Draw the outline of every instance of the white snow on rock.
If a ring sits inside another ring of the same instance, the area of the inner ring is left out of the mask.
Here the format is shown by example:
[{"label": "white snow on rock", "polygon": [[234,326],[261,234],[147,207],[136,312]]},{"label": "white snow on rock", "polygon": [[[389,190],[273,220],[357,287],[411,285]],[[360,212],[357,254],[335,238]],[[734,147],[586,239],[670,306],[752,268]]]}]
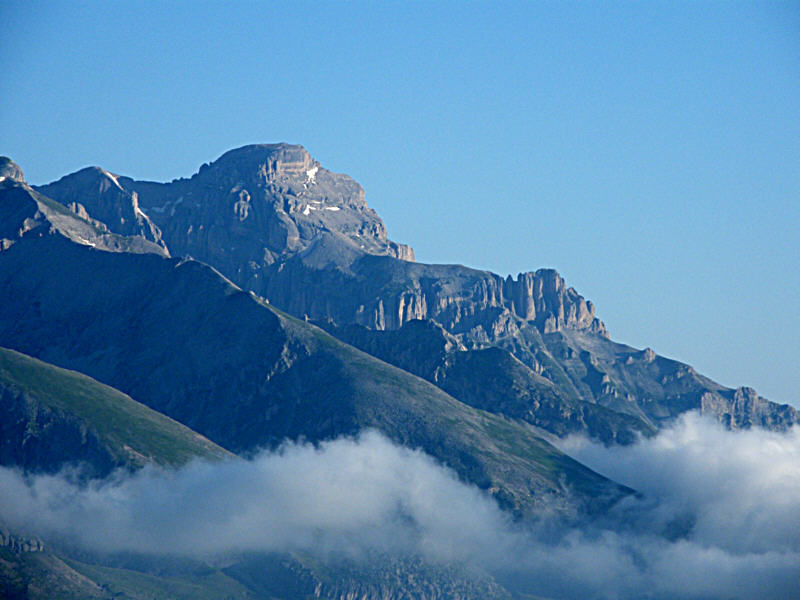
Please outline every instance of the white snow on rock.
[{"label": "white snow on rock", "polygon": [[334,211],[339,211],[340,209],[340,207],[333,206],[331,207],[325,207],[325,210]]},{"label": "white snow on rock", "polygon": [[123,190],[122,186],[120,185],[116,176],[107,171],[103,169],[101,169],[104,174],[110,179],[111,179],[118,189]]},{"label": "white snow on rock", "polygon": [[308,205],[307,204],[304,210],[303,209],[303,214],[307,216],[310,214],[310,206]]},{"label": "white snow on rock", "polygon": [[314,184],[315,182],[315,178],[319,168],[318,166],[315,166],[305,172],[307,177],[305,184]]}]

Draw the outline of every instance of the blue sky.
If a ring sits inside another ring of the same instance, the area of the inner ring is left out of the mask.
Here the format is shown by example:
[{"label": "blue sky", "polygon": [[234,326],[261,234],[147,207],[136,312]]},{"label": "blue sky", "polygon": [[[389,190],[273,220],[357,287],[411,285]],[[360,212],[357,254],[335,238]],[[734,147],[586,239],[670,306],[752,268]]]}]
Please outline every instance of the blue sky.
[{"label": "blue sky", "polygon": [[45,183],[91,163],[137,178],[164,180],[189,175],[230,148],[248,143],[284,141],[303,144],[326,168],[350,174],[365,187],[368,201],[384,219],[392,238],[413,245],[421,262],[459,262],[504,274],[555,266],[572,286],[596,304],[614,339],[689,362],[701,372],[728,386],[750,385],[771,399],[800,406],[800,53],[800,5],[793,3],[308,2],[6,2],[1,3],[0,152],[17,160],[32,183]]}]

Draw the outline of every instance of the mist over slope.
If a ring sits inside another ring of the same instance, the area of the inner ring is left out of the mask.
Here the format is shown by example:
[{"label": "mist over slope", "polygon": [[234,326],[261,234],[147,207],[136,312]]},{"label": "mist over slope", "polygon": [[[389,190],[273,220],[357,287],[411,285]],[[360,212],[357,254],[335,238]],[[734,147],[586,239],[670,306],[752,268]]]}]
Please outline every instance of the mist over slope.
[{"label": "mist over slope", "polygon": [[12,469],[0,469],[0,499],[5,517],[16,527],[97,552],[130,552],[210,558],[252,552],[304,552],[332,566],[341,561],[369,562],[377,553],[400,557],[418,556],[433,564],[459,564],[488,573],[512,592],[559,598],[791,598],[800,594],[800,536],[796,530],[800,508],[793,500],[800,496],[800,432],[729,431],[692,413],[655,437],[627,447],[608,448],[574,437],[563,445],[589,464],[645,491],[641,498],[630,498],[603,522],[575,527],[548,520],[535,525],[514,524],[485,493],[459,482],[454,473],[419,452],[397,446],[375,431],[318,445],[293,443],[250,460],[216,464],[197,462],[175,472],[151,468],[79,488],[58,476],[25,477]]}]

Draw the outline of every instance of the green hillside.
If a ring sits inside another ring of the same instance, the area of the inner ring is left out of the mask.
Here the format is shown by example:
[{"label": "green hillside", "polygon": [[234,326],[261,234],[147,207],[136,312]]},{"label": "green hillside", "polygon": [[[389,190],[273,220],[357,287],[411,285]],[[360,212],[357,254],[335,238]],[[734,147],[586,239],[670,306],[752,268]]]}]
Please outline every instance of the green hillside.
[{"label": "green hillside", "polygon": [[[195,457],[220,458],[231,454],[192,430],[136,401],[124,394],[85,375],[57,367],[12,350],[0,348],[0,412],[3,416],[2,457],[5,464],[17,464],[37,470],[54,470],[66,461],[92,461],[101,473],[105,466],[140,466],[151,462],[163,465],[181,465]],[[76,437],[81,443],[71,443]]]}]

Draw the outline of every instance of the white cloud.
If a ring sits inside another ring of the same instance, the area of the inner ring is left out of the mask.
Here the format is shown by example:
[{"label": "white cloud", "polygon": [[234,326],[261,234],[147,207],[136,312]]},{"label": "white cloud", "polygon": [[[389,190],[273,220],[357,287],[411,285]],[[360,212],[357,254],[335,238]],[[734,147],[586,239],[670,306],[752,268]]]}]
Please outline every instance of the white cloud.
[{"label": "white cloud", "polygon": [[564,449],[596,470],[643,492],[643,498],[629,498],[601,523],[557,527],[551,522],[526,527],[512,522],[481,491],[458,482],[454,474],[421,453],[398,447],[374,432],[313,447],[294,443],[275,453],[264,453],[252,460],[218,464],[196,463],[174,473],[152,469],[79,488],[62,476],[24,477],[11,469],[0,469],[0,512],[9,525],[36,530],[46,539],[62,537],[95,549],[204,556],[237,551],[300,551],[345,553],[357,559],[373,551],[419,554],[433,561],[470,563],[495,575],[501,582],[530,593],[557,598],[800,598],[800,433],[728,432],[692,414],[658,436],[630,447],[606,448],[575,437],[563,442]]}]

